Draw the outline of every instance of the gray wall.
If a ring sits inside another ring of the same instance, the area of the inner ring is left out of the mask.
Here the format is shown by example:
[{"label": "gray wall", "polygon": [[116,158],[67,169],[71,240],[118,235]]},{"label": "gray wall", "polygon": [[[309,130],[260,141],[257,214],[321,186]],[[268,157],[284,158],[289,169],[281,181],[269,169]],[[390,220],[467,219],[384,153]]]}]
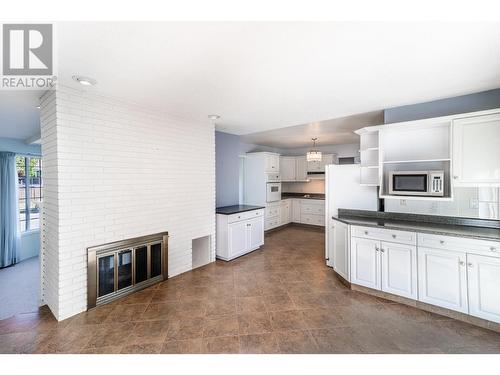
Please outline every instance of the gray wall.
[{"label": "gray wall", "polygon": [[274,148],[244,143],[240,141],[240,136],[216,131],[215,133],[216,147],[216,206],[219,207],[231,205],[235,205],[239,203],[239,176],[240,156],[248,152],[257,151],[279,152],[279,150]]},{"label": "gray wall", "polygon": [[467,95],[460,96],[433,101],[391,108],[384,110],[384,123],[390,123],[436,117],[476,111],[492,109],[500,107],[500,89],[485,91]]}]

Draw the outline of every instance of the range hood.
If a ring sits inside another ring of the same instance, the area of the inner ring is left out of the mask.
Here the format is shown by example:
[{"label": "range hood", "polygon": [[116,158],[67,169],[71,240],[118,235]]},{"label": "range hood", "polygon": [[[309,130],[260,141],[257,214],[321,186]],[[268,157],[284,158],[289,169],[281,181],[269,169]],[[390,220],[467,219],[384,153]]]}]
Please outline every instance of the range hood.
[{"label": "range hood", "polygon": [[307,178],[313,180],[311,179],[315,179],[324,180],[325,178],[325,172],[323,171],[311,171],[307,172]]}]

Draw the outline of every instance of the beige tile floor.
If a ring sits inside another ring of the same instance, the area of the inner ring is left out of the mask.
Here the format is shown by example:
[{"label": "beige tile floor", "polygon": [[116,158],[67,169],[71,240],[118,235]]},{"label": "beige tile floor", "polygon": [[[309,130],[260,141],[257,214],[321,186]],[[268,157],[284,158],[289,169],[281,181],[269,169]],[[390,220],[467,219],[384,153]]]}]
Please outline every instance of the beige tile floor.
[{"label": "beige tile floor", "polygon": [[296,226],[289,226],[266,235],[266,245],[259,250],[230,262],[219,261],[176,277],[108,305],[99,307],[58,323],[45,307],[36,313],[21,314],[0,322],[0,353],[500,353],[500,334],[414,308],[380,299],[347,289],[336,278],[324,262],[324,236],[321,230]]}]

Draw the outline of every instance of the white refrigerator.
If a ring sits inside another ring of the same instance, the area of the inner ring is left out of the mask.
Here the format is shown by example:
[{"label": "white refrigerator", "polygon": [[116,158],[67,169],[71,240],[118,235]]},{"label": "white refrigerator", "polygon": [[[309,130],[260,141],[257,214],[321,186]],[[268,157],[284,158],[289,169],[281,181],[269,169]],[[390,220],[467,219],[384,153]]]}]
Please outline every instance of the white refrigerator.
[{"label": "white refrigerator", "polygon": [[349,281],[349,272],[350,264],[347,225],[338,222],[332,219],[332,216],[338,215],[338,208],[377,211],[378,203],[377,186],[362,186],[360,183],[360,164],[349,164],[347,165],[327,165],[325,171],[325,201],[325,256],[328,266],[333,267],[335,271]]}]

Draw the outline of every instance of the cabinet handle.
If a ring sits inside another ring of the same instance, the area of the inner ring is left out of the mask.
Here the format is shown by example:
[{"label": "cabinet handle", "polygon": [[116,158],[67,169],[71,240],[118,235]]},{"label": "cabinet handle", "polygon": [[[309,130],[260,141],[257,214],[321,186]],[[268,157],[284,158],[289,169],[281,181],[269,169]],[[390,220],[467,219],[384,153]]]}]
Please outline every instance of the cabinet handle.
[{"label": "cabinet handle", "polygon": [[454,179],[458,179],[458,176],[456,175],[453,176]]},{"label": "cabinet handle", "polygon": [[466,265],[465,264],[465,262],[463,261],[459,261],[459,264],[462,266]]},{"label": "cabinet handle", "polygon": [[383,253],[386,251],[382,248],[380,248],[380,251]]},{"label": "cabinet handle", "polygon": [[473,264],[469,262],[468,265],[468,267],[472,268],[473,266]]},{"label": "cabinet handle", "polygon": [[367,235],[368,235],[368,231],[364,231],[364,234]]},{"label": "cabinet handle", "polygon": [[394,234],[392,234],[392,238],[394,238],[395,240],[396,236],[395,234]]},{"label": "cabinet handle", "polygon": [[490,247],[490,251],[493,252],[497,252],[497,249],[494,247]]},{"label": "cabinet handle", "polygon": [[444,245],[443,244],[446,242],[444,240],[440,240],[440,244]]},{"label": "cabinet handle", "polygon": [[377,248],[376,246],[375,249],[378,253],[379,249],[378,246]]}]

